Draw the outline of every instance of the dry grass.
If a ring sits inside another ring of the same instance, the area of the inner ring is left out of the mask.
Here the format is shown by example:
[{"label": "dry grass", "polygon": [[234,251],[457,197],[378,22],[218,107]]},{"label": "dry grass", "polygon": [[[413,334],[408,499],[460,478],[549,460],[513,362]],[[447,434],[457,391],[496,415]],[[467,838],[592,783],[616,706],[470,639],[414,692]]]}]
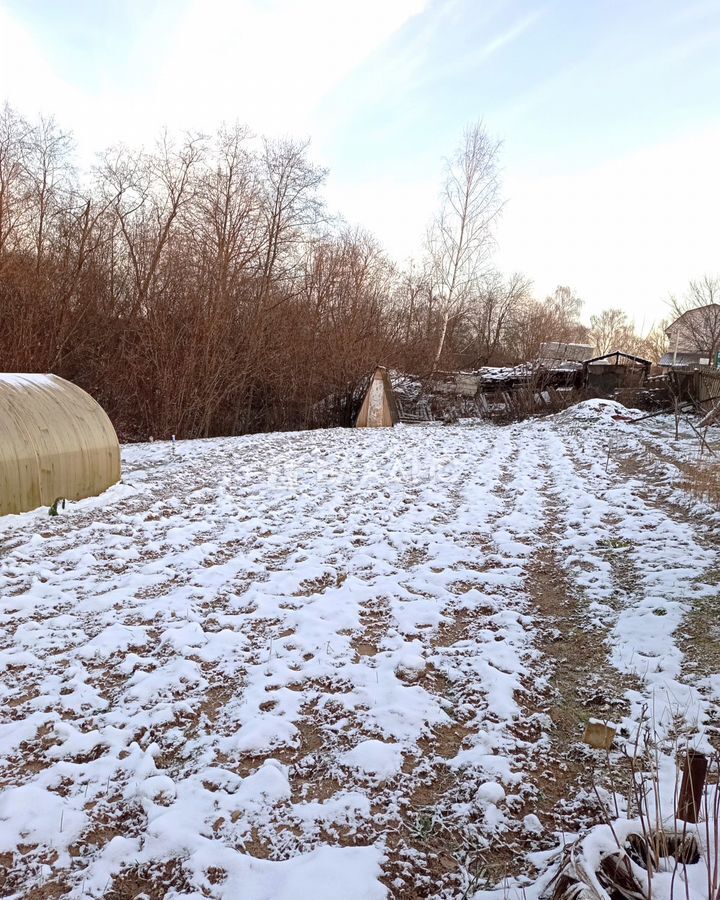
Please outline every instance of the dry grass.
[{"label": "dry grass", "polygon": [[720,505],[720,459],[705,456],[699,459],[697,463],[688,465],[686,471],[686,482],[683,486],[692,495],[703,502],[716,507]]},{"label": "dry grass", "polygon": [[[660,799],[664,793],[659,764],[660,752],[648,737],[641,739],[639,732],[634,754],[627,756],[632,772],[632,795],[629,799],[628,815],[633,817],[634,830],[623,839],[617,836],[610,815],[604,820],[611,830],[617,848],[603,853],[594,875],[613,900],[652,900],[657,895],[652,880],[657,873],[673,873],[669,888],[669,900],[687,900],[691,897],[686,866],[700,864],[707,880],[707,892],[702,895],[715,900],[720,896],[720,793],[717,789],[720,760],[716,754],[709,758],[708,780],[703,789],[698,810],[698,834],[694,834],[694,827],[681,818],[678,785],[680,774],[678,769],[672,797],[671,817],[664,814]],[[597,897],[591,878],[582,858],[582,843],[576,843],[568,848],[550,886],[555,886],[550,900],[577,900],[582,897]],[[676,751],[679,761],[683,756],[678,745]],[[699,896],[695,887],[691,896]],[[652,725],[648,718],[644,725]],[[641,726],[640,731],[651,732]]]}]

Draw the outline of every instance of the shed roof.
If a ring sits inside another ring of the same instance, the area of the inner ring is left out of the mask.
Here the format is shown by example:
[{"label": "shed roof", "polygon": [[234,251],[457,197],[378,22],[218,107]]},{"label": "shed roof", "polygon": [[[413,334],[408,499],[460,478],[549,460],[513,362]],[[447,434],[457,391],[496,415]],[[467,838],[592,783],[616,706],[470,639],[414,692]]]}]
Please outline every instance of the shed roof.
[{"label": "shed roof", "polygon": [[607,360],[615,359],[615,364],[620,365],[620,358],[626,359],[638,364],[648,367],[652,365],[652,361],[618,350],[587,360],[583,365],[602,364]]}]

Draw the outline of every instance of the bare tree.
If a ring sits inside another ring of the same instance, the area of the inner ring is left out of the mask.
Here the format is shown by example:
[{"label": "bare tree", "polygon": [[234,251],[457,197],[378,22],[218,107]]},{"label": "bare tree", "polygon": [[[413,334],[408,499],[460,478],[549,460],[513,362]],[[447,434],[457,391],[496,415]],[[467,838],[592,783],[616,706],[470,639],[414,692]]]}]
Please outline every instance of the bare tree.
[{"label": "bare tree", "polygon": [[439,294],[442,305],[440,333],[432,365],[433,372],[437,367],[443,353],[450,320],[461,312],[473,287],[487,264],[493,241],[493,227],[501,208],[498,166],[499,142],[488,136],[481,121],[466,129],[460,147],[446,163],[445,181],[439,213],[430,230],[428,241],[434,289]]},{"label": "bare tree", "polygon": [[22,225],[27,213],[29,186],[27,179],[27,159],[31,145],[32,126],[7,104],[0,111],[0,253],[12,249],[20,243]]},{"label": "bare tree", "polygon": [[543,300],[538,300],[530,295],[529,283],[527,289],[514,305],[503,333],[502,344],[505,358],[515,363],[540,358],[543,343],[552,342],[560,344],[581,343],[587,340],[587,327],[580,322],[580,315],[583,304],[581,299],[567,286],[558,286],[554,292]]},{"label": "bare tree", "polygon": [[522,321],[529,342],[539,321],[525,312],[538,309],[570,319],[573,297],[560,296],[554,304],[532,301],[523,277],[504,278],[488,269],[494,222],[500,208],[497,169],[498,147],[477,124],[467,132],[458,153],[447,163],[445,194],[426,257],[418,267],[400,273],[370,235],[341,226],[326,215],[320,190],[325,173],[310,160],[306,144],[288,140],[255,142],[240,125],[222,129],[215,138],[164,135],[152,150],[119,147],[106,152],[92,178],[85,181],[73,167],[69,137],[50,121],[29,122],[9,108],[0,112],[0,354],[8,370],[57,372],[92,391],[104,404],[124,439],[173,434],[195,437],[318,424],[317,406],[331,413],[324,424],[348,424],[364,374],[378,362],[426,373],[443,359],[453,366],[516,361],[516,323]]},{"label": "bare tree", "polygon": [[71,137],[59,128],[53,119],[41,118],[33,133],[33,139],[29,144],[25,159],[30,201],[33,206],[32,230],[37,272],[40,270],[49,232],[61,216],[71,192],[72,173],[69,161],[72,148]]},{"label": "bare tree", "polygon": [[594,343],[598,354],[603,355],[618,350],[633,353],[640,339],[635,333],[632,323],[625,312],[618,308],[608,308],[590,317],[590,338]]},{"label": "bare tree", "polygon": [[669,349],[690,352],[699,353],[713,364],[720,349],[720,276],[705,275],[700,279],[691,281],[684,297],[680,298],[672,296],[669,304],[674,321],[668,327],[666,331],[669,341]]},{"label": "bare tree", "polygon": [[508,358],[502,358],[504,348],[507,344],[507,332],[518,312],[528,297],[531,286],[529,279],[517,272],[506,278],[496,271],[485,275],[479,280],[471,298],[468,300],[467,321],[468,340],[461,353],[465,361],[472,369],[487,365],[508,362]]},{"label": "bare tree", "polygon": [[131,265],[132,277],[132,303],[140,308],[145,304],[159,277],[164,253],[182,209],[194,199],[197,188],[196,171],[203,159],[205,150],[203,137],[188,134],[179,146],[165,132],[157,145],[155,152],[133,151],[120,147],[106,153],[98,170],[101,185],[107,204],[112,210]]},{"label": "bare tree", "polygon": [[[559,285],[545,301],[555,320],[556,327],[566,332],[583,328],[580,324],[580,316],[584,305],[582,300],[570,287]],[[567,340],[564,334],[559,340]]]},{"label": "bare tree", "polygon": [[262,166],[263,182],[263,214],[265,226],[265,238],[258,298],[261,307],[267,302],[274,277],[287,277],[297,259],[296,252],[322,220],[324,209],[318,191],[327,174],[326,170],[311,164],[307,154],[309,143],[286,140],[273,141],[265,140],[263,144]]},{"label": "bare tree", "polygon": [[647,334],[644,339],[645,354],[653,363],[658,363],[662,356],[667,352],[670,347],[669,341],[667,336],[668,320],[663,320],[654,325]]},{"label": "bare tree", "polygon": [[238,282],[257,274],[259,267],[258,261],[264,245],[263,224],[261,217],[261,191],[256,163],[248,146],[249,136],[247,129],[239,125],[221,128],[215,139],[210,167],[200,178],[197,202],[183,217],[183,224],[196,238],[205,276],[212,295],[217,302],[224,302]]}]

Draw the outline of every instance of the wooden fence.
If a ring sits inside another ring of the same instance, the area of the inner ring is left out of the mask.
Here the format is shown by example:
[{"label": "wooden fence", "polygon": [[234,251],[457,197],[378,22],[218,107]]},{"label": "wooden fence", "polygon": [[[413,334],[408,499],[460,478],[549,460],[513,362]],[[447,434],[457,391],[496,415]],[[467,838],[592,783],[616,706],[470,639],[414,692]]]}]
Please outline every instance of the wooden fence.
[{"label": "wooden fence", "polygon": [[708,412],[720,399],[720,373],[717,369],[706,367],[701,367],[694,374],[693,392],[694,394],[693,398],[703,411]]}]

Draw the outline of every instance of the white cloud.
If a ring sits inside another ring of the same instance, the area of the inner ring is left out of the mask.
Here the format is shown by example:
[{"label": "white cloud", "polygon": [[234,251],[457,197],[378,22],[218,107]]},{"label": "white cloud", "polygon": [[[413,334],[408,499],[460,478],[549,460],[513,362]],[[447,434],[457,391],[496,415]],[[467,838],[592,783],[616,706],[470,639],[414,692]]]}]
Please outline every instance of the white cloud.
[{"label": "white cloud", "polygon": [[38,112],[53,114],[59,119],[74,112],[83,106],[83,100],[79,92],[75,90],[55,72],[31,33],[25,26],[10,14],[9,10],[0,5],[0,101],[8,100],[20,110],[30,113]]},{"label": "white cloud", "polygon": [[498,265],[523,271],[534,279],[538,294],[548,293],[558,284],[571,284],[585,299],[590,313],[608,306],[621,306],[632,313],[640,327],[666,316],[665,302],[670,292],[682,292],[691,278],[720,268],[718,252],[720,181],[717,162],[720,157],[720,127],[713,127],[667,143],[655,145],[594,168],[568,176],[509,180],[506,189],[509,199],[499,231]]},{"label": "white cloud", "polygon": [[366,0],[352,3],[333,0],[275,0],[269,3],[205,0],[192,3],[175,30],[172,53],[166,60],[156,91],[169,118],[179,120],[191,110],[209,123],[236,117],[261,131],[282,132],[308,131],[310,112],[325,95],[410,18],[422,11],[426,0]]},{"label": "white cloud", "polygon": [[[175,21],[165,21],[163,40],[153,43],[139,18],[133,23],[139,31],[129,36],[130,49],[125,60],[108,59],[108,71],[104,71],[102,90],[96,93],[92,72],[83,90],[73,87],[52,68],[34,37],[18,19],[0,6],[0,94],[28,113],[50,111],[77,134],[79,141],[95,150],[114,140],[147,140],[156,135],[160,127],[213,129],[222,121],[238,119],[261,133],[308,133],[312,126],[310,114],[319,101],[361,62],[413,16],[421,12],[428,0],[366,0],[354,3],[331,0],[267,0],[192,0]],[[127,86],[138,78],[123,77],[123,64],[143,73],[141,90]],[[156,18],[149,24],[153,29],[160,27]]]}]

